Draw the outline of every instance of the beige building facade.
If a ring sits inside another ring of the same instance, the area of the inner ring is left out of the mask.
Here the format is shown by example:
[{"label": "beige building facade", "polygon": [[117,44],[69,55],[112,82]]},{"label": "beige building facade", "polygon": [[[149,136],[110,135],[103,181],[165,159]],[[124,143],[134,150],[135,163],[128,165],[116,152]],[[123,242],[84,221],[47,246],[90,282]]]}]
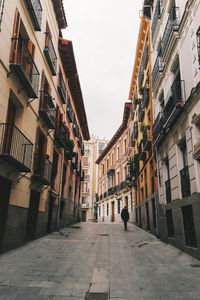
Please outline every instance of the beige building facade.
[{"label": "beige building facade", "polygon": [[[2,11],[1,28],[0,36],[3,46],[0,50],[0,93],[1,97],[0,112],[0,190],[1,197],[0,212],[1,227],[0,232],[0,250],[4,251],[12,248],[80,219],[80,206],[82,169],[83,139],[89,139],[89,134],[80,85],[77,73],[72,43],[62,38],[62,31],[67,25],[62,1],[39,0],[33,1],[5,1]],[[66,63],[66,57],[70,63]]]}]

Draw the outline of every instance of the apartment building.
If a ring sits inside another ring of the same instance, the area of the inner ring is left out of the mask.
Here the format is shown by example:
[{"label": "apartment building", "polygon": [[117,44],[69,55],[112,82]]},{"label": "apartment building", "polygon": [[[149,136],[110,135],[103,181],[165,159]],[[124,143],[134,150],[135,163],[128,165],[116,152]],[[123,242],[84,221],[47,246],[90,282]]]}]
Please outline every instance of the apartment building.
[{"label": "apartment building", "polygon": [[128,174],[127,158],[127,154],[129,142],[129,136],[127,127],[127,123],[130,113],[131,103],[125,103],[124,110],[123,119],[122,123],[117,131],[109,142],[106,147],[97,159],[96,162],[98,165],[98,194],[97,198],[98,210],[98,218],[99,222],[120,222],[121,218],[120,216],[122,208],[126,205],[129,211],[129,212],[133,211],[133,200],[130,194],[130,190],[127,185],[126,178]]},{"label": "apartment building", "polygon": [[130,168],[130,182],[134,195],[134,204],[135,212],[133,221],[137,225],[155,234],[158,234],[157,214],[158,198],[157,189],[156,166],[154,158],[152,133],[153,117],[153,110],[151,93],[151,41],[150,28],[149,9],[144,6],[143,16],[141,17],[141,21],[137,44],[135,61],[133,71],[129,94],[129,98],[132,103],[131,111],[128,126],[131,135],[130,144],[131,149],[129,162]]},{"label": "apartment building", "polygon": [[200,133],[200,23],[199,19],[200,13],[200,1],[196,0],[177,0],[173,1],[165,0],[162,1],[158,0],[154,2],[152,14],[151,32],[152,44],[152,86],[154,102],[154,110],[156,119],[153,128],[153,142],[157,160],[160,212],[159,210],[160,224],[160,232],[162,239],[170,243],[186,252],[199,258],[200,238],[199,214],[200,210]]},{"label": "apartment building", "polygon": [[83,140],[89,139],[89,134],[80,85],[77,73],[72,43],[62,38],[61,30],[67,26],[62,0],[53,1],[49,0],[24,1],[10,0],[0,4],[1,12],[1,30],[0,35],[3,46],[0,50],[1,101],[0,106],[0,200],[0,251],[5,251],[52,231],[60,227],[80,219],[80,202],[82,170]]},{"label": "apartment building", "polygon": [[100,139],[99,137],[92,136],[90,140],[88,141],[84,141],[84,154],[83,161],[84,181],[82,187],[82,205],[81,209],[82,217],[82,221],[96,221],[97,219],[97,207],[96,203],[97,185],[97,179],[98,167],[96,163],[95,163],[97,158],[102,152],[105,148],[108,142],[104,137],[104,139]]}]

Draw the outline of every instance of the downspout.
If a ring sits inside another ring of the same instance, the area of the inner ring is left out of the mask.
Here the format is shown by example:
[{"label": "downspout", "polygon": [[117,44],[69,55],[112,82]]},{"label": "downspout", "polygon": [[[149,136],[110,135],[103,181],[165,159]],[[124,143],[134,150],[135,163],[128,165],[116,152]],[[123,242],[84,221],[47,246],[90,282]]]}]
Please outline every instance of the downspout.
[{"label": "downspout", "polygon": [[56,228],[58,232],[59,230],[59,226],[60,210],[62,197],[61,199],[62,180],[63,169],[64,153],[64,147],[61,151],[62,156],[61,161],[60,176],[59,192],[58,195],[58,206],[57,215],[57,219]]}]

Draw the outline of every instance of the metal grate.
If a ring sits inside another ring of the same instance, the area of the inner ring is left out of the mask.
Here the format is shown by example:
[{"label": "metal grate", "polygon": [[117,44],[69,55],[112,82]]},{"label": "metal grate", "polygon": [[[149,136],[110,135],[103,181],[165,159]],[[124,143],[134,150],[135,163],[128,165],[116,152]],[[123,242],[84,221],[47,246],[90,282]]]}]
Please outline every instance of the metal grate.
[{"label": "metal grate", "polygon": [[109,234],[107,233],[103,233],[99,235],[103,236],[109,236]]},{"label": "metal grate", "polygon": [[87,292],[85,298],[85,300],[108,300],[108,293],[93,293]]}]

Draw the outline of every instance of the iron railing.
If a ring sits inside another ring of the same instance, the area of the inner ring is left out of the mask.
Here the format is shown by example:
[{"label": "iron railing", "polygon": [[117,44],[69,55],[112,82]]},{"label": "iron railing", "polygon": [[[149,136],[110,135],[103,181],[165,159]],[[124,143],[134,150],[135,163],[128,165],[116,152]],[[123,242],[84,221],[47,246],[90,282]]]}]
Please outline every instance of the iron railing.
[{"label": "iron railing", "polygon": [[74,123],[73,130],[75,134],[76,137],[79,137],[80,133],[79,132],[79,127],[77,122],[75,119]]},{"label": "iron railing", "polygon": [[159,72],[163,72],[164,65],[163,64],[163,60],[161,56],[157,55],[157,57],[153,67],[152,74],[152,88],[154,89],[156,81],[158,77]]},{"label": "iron railing", "polygon": [[142,86],[142,82],[144,77],[144,67],[142,63],[141,62],[138,76],[138,85],[141,86]]},{"label": "iron railing", "polygon": [[56,75],[57,65],[57,57],[55,49],[53,45],[53,43],[49,32],[46,32],[46,38],[44,52],[46,58],[50,68],[52,75]]},{"label": "iron railing", "polygon": [[114,190],[113,186],[112,188],[109,188],[108,191],[108,196],[113,195],[114,191]]},{"label": "iron railing", "polygon": [[136,139],[137,139],[138,135],[138,122],[134,122],[133,129],[133,138]]},{"label": "iron railing", "polygon": [[32,177],[33,180],[39,181],[46,185],[50,185],[51,183],[52,166],[53,166],[52,162],[50,162],[48,155],[39,153],[35,153],[34,156],[34,169]]},{"label": "iron railing", "polygon": [[169,15],[166,26],[164,31],[163,36],[161,43],[162,53],[162,57],[164,57],[167,51],[167,49],[169,45],[171,38],[173,32],[178,30],[180,21],[179,20],[179,7],[175,7],[175,5],[173,5],[169,14]]},{"label": "iron railing", "polygon": [[69,130],[63,123],[59,122],[58,126],[56,128],[54,135],[55,140],[56,140],[60,147],[66,147],[67,140],[69,139]]},{"label": "iron railing", "polygon": [[143,134],[143,148],[145,151],[149,151],[151,148],[151,134],[150,129],[146,128],[145,129],[145,130]]},{"label": "iron railing", "polygon": [[30,98],[38,98],[39,74],[40,75],[38,70],[34,62],[33,56],[30,52],[28,48],[30,41],[28,40],[24,40],[20,38],[12,38],[11,49],[10,62],[10,66],[11,72],[14,72],[18,77],[20,81],[27,93]]},{"label": "iron railing", "polygon": [[67,89],[63,78],[62,73],[59,73],[59,83],[57,87],[59,94],[63,103],[66,103],[66,99]]},{"label": "iron railing", "polygon": [[25,3],[28,9],[28,12],[32,21],[34,28],[37,31],[41,31],[42,15],[42,7],[40,1],[41,0],[24,0]]},{"label": "iron railing", "polygon": [[155,144],[159,136],[162,132],[163,127],[164,123],[164,114],[163,112],[159,112],[159,114],[158,114],[155,122],[153,126],[153,143]]},{"label": "iron railing", "polygon": [[191,195],[190,184],[189,170],[188,166],[185,166],[181,171],[180,169],[181,185],[182,197],[184,198],[189,196]]},{"label": "iron railing", "polygon": [[104,192],[104,198],[108,197],[107,196],[107,192]]},{"label": "iron railing", "polygon": [[142,121],[144,117],[144,110],[143,105],[140,104],[138,108],[138,121],[141,122],[142,122]]},{"label": "iron railing", "polygon": [[41,91],[41,106],[39,110],[39,115],[43,118],[47,125],[49,129],[55,129],[56,119],[56,110],[54,105],[52,99],[51,95],[46,91]]},{"label": "iron railing", "polygon": [[68,99],[67,106],[67,115],[70,122],[71,123],[75,122],[74,121],[74,112],[71,104],[70,99]]},{"label": "iron railing", "polygon": [[171,202],[171,189],[170,180],[169,178],[166,182],[165,180],[165,187],[166,201],[167,204]]},{"label": "iron railing", "polygon": [[144,47],[142,59],[141,64],[143,66],[143,70],[146,69],[148,61],[148,41],[147,39]]},{"label": "iron railing", "polygon": [[149,103],[149,87],[148,89],[145,85],[143,93],[143,104],[147,109],[147,107]]},{"label": "iron railing", "polygon": [[6,160],[14,165],[22,172],[30,172],[31,170],[32,159],[33,145],[25,135],[14,125],[4,123],[0,123],[0,158],[4,160]]},{"label": "iron railing", "polygon": [[155,7],[154,14],[152,22],[151,27],[152,41],[154,37],[154,36],[158,21],[160,19],[161,15],[161,1],[163,0],[157,0],[156,6]]}]

